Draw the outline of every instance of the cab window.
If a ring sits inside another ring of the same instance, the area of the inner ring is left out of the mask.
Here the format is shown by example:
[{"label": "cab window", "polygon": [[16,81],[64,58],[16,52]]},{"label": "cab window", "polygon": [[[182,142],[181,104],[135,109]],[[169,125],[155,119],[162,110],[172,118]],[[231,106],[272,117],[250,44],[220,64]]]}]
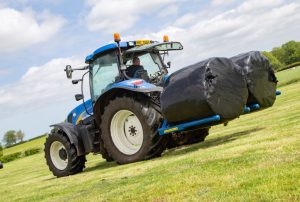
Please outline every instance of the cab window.
[{"label": "cab window", "polygon": [[104,92],[109,88],[109,86],[115,83],[117,77],[118,77],[119,73],[118,68],[117,57],[115,52],[111,52],[113,53],[108,53],[101,56],[94,61],[91,65],[91,69],[92,75],[91,73],[92,80],[91,78],[92,83],[91,87],[92,97],[95,100]]},{"label": "cab window", "polygon": [[[160,71],[161,61],[160,61],[158,56],[155,54],[146,53],[146,54],[141,55],[137,56],[140,60],[140,65],[144,67],[145,71],[146,69],[149,76],[152,75],[157,72]],[[126,66],[128,66],[132,65],[132,59],[126,62]]]}]

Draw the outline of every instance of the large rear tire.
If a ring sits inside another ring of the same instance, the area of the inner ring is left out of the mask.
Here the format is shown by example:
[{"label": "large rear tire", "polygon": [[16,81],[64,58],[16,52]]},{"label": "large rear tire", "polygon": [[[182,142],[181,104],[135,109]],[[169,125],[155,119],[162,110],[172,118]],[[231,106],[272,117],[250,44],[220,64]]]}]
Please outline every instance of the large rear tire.
[{"label": "large rear tire", "polygon": [[106,160],[107,162],[111,162],[115,160],[109,155],[109,154],[105,148],[104,145],[101,135],[100,138],[100,151],[102,158]]},{"label": "large rear tire", "polygon": [[122,164],[135,162],[160,156],[166,147],[166,141],[165,137],[158,134],[158,129],[161,125],[162,117],[158,109],[151,102],[144,98],[136,99],[124,96],[125,97],[118,97],[108,103],[101,118],[101,129],[104,146],[110,155],[117,163]]},{"label": "large rear tire", "polygon": [[53,175],[58,177],[62,177],[75,174],[81,172],[85,167],[85,163],[86,161],[85,156],[77,156],[77,153],[74,145],[72,145],[67,137],[60,131],[54,131],[48,136],[44,145],[45,158],[48,166]]}]

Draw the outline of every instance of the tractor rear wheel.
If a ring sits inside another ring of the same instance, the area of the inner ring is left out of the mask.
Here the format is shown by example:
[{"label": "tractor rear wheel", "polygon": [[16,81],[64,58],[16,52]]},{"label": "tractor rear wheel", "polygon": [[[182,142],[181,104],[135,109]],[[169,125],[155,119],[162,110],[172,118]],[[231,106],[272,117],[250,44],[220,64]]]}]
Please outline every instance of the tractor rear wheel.
[{"label": "tractor rear wheel", "polygon": [[104,147],[104,144],[102,139],[100,135],[100,151],[102,158],[106,160],[107,162],[111,162],[115,160],[112,158]]},{"label": "tractor rear wheel", "polygon": [[60,131],[54,131],[47,138],[44,146],[45,158],[48,166],[50,170],[53,174],[54,176],[61,177],[75,174],[81,172],[85,167],[85,163],[86,161],[85,156],[77,156],[77,153],[74,145],[72,145],[67,137]]},{"label": "tractor rear wheel", "polygon": [[123,96],[125,97],[118,97],[108,103],[101,118],[101,129],[104,146],[110,155],[117,163],[122,164],[135,162],[160,156],[166,147],[166,141],[165,137],[158,134],[158,129],[161,125],[162,117],[158,109],[151,102],[144,98],[140,98],[139,100],[129,97]]}]

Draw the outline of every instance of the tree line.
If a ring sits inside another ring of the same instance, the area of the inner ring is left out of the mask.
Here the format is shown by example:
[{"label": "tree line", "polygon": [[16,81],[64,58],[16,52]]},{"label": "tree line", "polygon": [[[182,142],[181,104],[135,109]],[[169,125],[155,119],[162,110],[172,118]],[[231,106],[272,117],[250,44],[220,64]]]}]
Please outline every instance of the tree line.
[{"label": "tree line", "polygon": [[9,146],[10,146],[17,143],[18,142],[23,142],[25,136],[24,132],[20,131],[22,130],[17,131],[13,130],[10,130],[5,133],[2,141],[4,142],[6,147]]},{"label": "tree line", "polygon": [[300,65],[300,42],[293,41],[289,41],[281,46],[273,48],[271,51],[264,51],[263,54],[268,58],[274,69],[278,71],[278,70],[285,69],[285,67],[291,67]]}]

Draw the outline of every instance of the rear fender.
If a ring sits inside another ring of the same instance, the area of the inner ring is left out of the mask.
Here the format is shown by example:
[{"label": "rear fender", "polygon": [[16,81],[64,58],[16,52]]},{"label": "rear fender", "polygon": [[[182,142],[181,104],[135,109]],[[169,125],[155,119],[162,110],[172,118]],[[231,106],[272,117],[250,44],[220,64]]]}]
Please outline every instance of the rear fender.
[{"label": "rear fender", "polygon": [[80,131],[78,127],[70,123],[58,123],[60,124],[55,124],[50,126],[58,129],[64,132],[68,138],[71,144],[72,144],[75,146],[77,153],[78,157],[79,156],[85,155],[85,151],[82,140],[80,135]]},{"label": "rear fender", "polygon": [[160,93],[163,89],[162,87],[158,87],[143,80],[139,79],[131,79],[114,84],[105,92],[97,99],[94,105],[94,116],[96,120],[97,123],[100,124],[100,117],[103,111],[105,106],[108,104],[109,100],[113,99],[116,97],[124,95],[141,96],[147,97],[149,93],[156,92]]}]

